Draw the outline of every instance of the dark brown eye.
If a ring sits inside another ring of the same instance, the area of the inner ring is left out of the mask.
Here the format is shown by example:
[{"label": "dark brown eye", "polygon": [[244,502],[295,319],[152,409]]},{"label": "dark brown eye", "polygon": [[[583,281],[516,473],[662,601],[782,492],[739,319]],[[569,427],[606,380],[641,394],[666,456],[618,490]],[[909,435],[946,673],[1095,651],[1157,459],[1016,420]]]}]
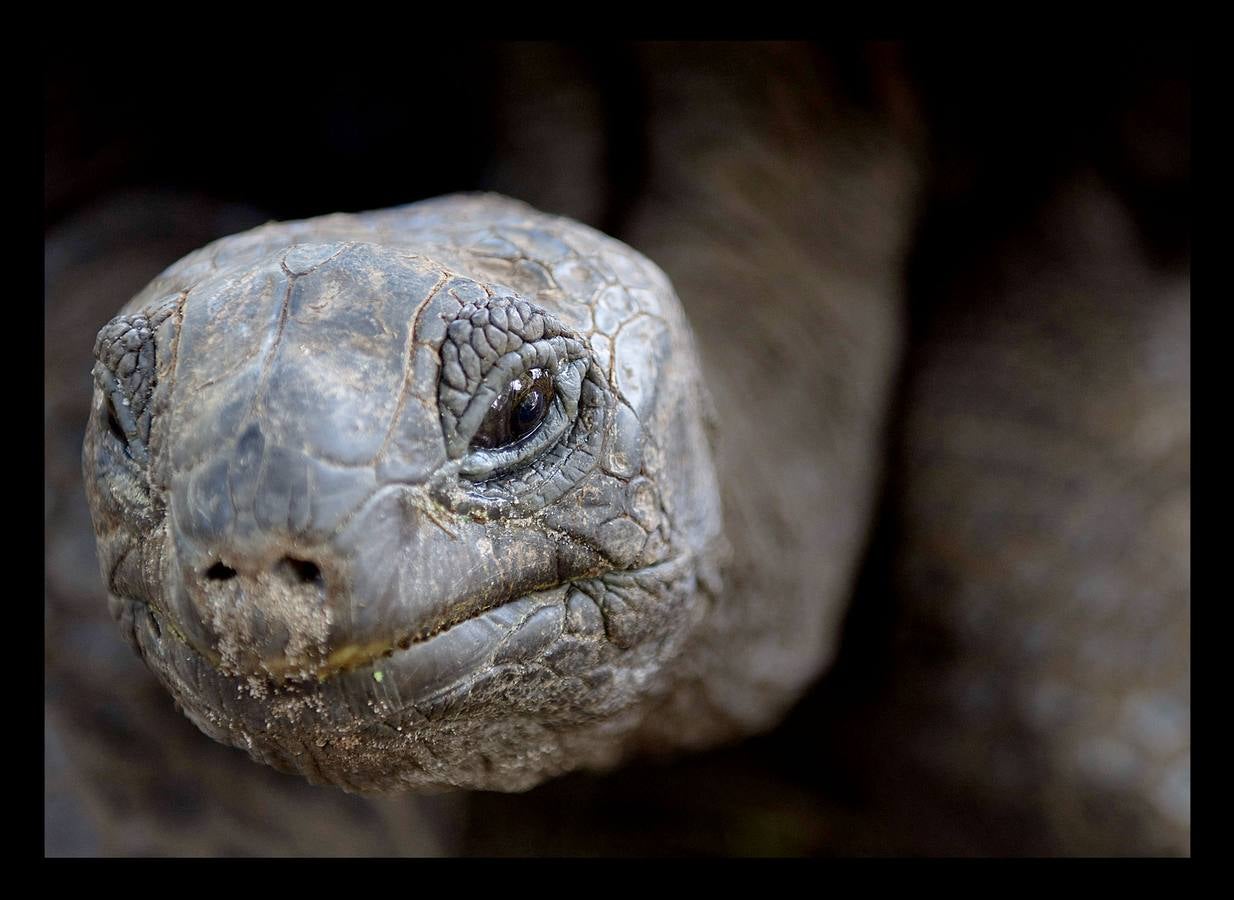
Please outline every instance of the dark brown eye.
[{"label": "dark brown eye", "polygon": [[110,398],[107,401],[107,426],[112,435],[118,440],[124,449],[125,455],[132,459],[132,452],[130,448],[129,438],[120,422],[114,407],[113,402]]},{"label": "dark brown eye", "polygon": [[484,421],[472,441],[473,448],[497,449],[514,443],[534,433],[544,420],[550,410],[554,395],[553,378],[546,369],[534,368],[519,378],[512,381],[507,389],[492,405]]},{"label": "dark brown eye", "polygon": [[109,429],[113,436],[123,444],[127,445],[128,439],[110,403],[108,403],[107,414],[107,424]]}]

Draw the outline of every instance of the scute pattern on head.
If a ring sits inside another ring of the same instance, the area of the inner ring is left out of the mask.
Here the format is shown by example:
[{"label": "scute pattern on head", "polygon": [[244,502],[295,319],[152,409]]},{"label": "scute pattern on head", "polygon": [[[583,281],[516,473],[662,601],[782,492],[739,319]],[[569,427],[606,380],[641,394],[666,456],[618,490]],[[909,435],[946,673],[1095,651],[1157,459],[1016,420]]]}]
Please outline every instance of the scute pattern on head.
[{"label": "scute pattern on head", "polygon": [[[636,252],[590,229],[498,196],[446,197],[396,209],[269,225],[213,243],[166,270],[101,333],[95,409],[83,454],[101,560],[117,617],[143,657],[202,731],[280,768],[357,791],[454,786],[518,791],[573,768],[611,765],[639,747],[642,723],[686,679],[696,679],[708,608],[719,593],[724,552],[717,484],[701,412],[708,408],[689,329],[666,277]],[[149,459],[124,470],[146,493],[128,505],[111,502],[119,452],[98,401],[110,375],[129,365],[113,348],[136,326],[160,362],[140,368]],[[506,384],[531,369],[552,374],[553,393],[543,424],[507,447],[479,447],[471,439]],[[155,305],[174,327],[149,326]]]}]

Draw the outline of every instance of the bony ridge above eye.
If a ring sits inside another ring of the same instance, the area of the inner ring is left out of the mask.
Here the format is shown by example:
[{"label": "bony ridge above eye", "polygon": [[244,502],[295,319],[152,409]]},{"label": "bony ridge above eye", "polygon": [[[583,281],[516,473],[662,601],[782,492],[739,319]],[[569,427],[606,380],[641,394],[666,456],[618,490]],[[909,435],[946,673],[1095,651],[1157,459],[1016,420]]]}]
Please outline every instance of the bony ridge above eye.
[{"label": "bony ridge above eye", "polygon": [[455,472],[466,481],[491,483],[482,493],[518,489],[514,483],[549,475],[570,456],[578,419],[580,395],[591,358],[586,342],[546,311],[525,300],[509,296],[498,296],[465,303],[448,327],[439,352],[441,363],[438,398],[448,458],[460,460]]}]

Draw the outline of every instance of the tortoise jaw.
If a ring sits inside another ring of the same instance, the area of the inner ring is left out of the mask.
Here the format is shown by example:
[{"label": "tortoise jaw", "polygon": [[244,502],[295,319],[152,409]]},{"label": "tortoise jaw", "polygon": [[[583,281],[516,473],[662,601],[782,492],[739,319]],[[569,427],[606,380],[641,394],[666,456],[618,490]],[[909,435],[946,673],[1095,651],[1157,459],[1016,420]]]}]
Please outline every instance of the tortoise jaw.
[{"label": "tortoise jaw", "polygon": [[[190,720],[209,737],[247,752],[260,763],[357,792],[455,787],[508,790],[530,788],[540,778],[519,743],[508,736],[529,728],[556,747],[549,736],[632,721],[622,717],[663,686],[660,674],[666,648],[671,658],[683,651],[706,606],[706,589],[699,591],[697,558],[685,553],[648,567],[571,581],[509,600],[385,654],[338,668],[325,678],[275,679],[258,674],[224,673],[185,640],[155,606],[126,599],[116,613],[145,661]],[[459,771],[444,767],[440,749],[456,741],[471,761]],[[574,758],[568,755],[549,763],[554,768]],[[594,688],[592,694],[577,690],[582,683]]]},{"label": "tortoise jaw", "polygon": [[[484,672],[493,663],[511,662],[540,653],[564,632],[569,583],[509,600],[413,640],[405,641],[361,655],[352,644],[338,649],[344,659],[311,673],[279,678],[273,673],[235,672],[218,665],[218,656],[189,641],[168,616],[155,605],[119,597],[126,609],[120,618],[131,620],[132,633],[141,653],[203,731],[219,738],[220,729],[234,734],[267,729],[273,717],[292,719],[303,726],[351,727],[450,692]],[[376,704],[373,695],[398,697],[398,706]],[[356,697],[369,697],[368,703],[357,705]]]},{"label": "tortoise jaw", "polygon": [[249,657],[245,665],[235,654],[208,645],[188,634],[170,614],[158,605],[128,598],[120,599],[146,609],[156,626],[156,633],[165,630],[175,641],[191,651],[222,677],[267,680],[273,685],[324,684],[352,672],[365,669],[376,670],[382,661],[432,641],[474,621],[487,619],[506,625],[506,616],[492,616],[508,606],[520,610],[535,599],[564,594],[573,586],[572,580],[531,592],[485,604],[461,603],[455,616],[391,640],[349,641],[311,656],[278,653]]},{"label": "tortoise jaw", "polygon": [[416,633],[391,641],[374,641],[362,643],[346,643],[332,650],[319,666],[309,669],[299,662],[292,663],[281,657],[270,660],[262,660],[262,670],[275,678],[286,681],[311,680],[321,684],[358,670],[367,669],[377,672],[383,660],[393,657],[438,638],[461,626],[488,617],[494,622],[505,625],[506,616],[488,616],[507,607],[514,607],[520,611],[537,597],[567,592],[573,582],[565,582],[542,590],[467,609],[462,614]]}]

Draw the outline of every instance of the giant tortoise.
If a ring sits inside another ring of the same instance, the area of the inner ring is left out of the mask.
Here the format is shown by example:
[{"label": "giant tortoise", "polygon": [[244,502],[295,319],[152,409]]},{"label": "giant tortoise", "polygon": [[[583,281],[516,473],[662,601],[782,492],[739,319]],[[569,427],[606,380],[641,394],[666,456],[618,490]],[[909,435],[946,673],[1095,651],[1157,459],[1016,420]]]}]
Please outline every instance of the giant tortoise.
[{"label": "giant tortoise", "polygon": [[[50,605],[48,646],[54,692],[99,711],[91,733],[149,747],[154,764],[118,779],[62,735],[78,726],[53,702],[49,766],[91,786],[62,794],[114,828],[81,840],[118,852],[450,852],[468,804],[471,849],[508,848],[493,836],[504,821],[531,832],[526,848],[596,851],[612,834],[570,844],[547,820],[572,814],[591,827],[641,783],[640,828],[657,802],[677,804],[687,783],[695,811],[761,794],[714,847],[739,852],[1187,852],[1187,279],[1134,261],[1129,220],[1103,186],[1077,178],[993,256],[1014,264],[952,294],[982,292],[980,305],[944,307],[906,356],[902,274],[925,168],[915,138],[889,122],[834,106],[794,47],[734,53],[718,79],[714,49],[644,48],[653,116],[649,187],[612,238],[494,194],[450,197],[380,212],[269,225],[211,244],[163,272],[98,334],[84,459],[109,604],[127,636],[198,728],[276,766],[355,791],[451,786],[520,790],[571,769],[717,743],[772,727],[861,625],[860,606],[840,629],[855,577],[904,598],[906,641],[869,653],[884,684],[860,710],[810,698],[788,720],[793,763],[817,781],[814,808],[774,780],[751,792],[730,754],[551,781],[530,794],[364,799],[288,781],[181,729],[153,688],[90,682],[98,635]],[[555,174],[579,143],[514,145],[487,186],[595,222],[588,196],[562,195]],[[847,794],[827,781],[837,744],[871,760],[865,793]],[[894,553],[861,557],[879,496],[889,422],[893,453],[879,521],[894,523]],[[103,599],[54,560],[68,545],[51,542],[52,595]],[[129,780],[159,788],[159,829],[118,826],[156,798],[123,788]],[[828,681],[877,671],[846,657]],[[880,809],[881,831],[854,812],[863,801]],[[561,111],[518,108],[526,122]],[[1110,236],[1079,243],[1099,221]]]}]

